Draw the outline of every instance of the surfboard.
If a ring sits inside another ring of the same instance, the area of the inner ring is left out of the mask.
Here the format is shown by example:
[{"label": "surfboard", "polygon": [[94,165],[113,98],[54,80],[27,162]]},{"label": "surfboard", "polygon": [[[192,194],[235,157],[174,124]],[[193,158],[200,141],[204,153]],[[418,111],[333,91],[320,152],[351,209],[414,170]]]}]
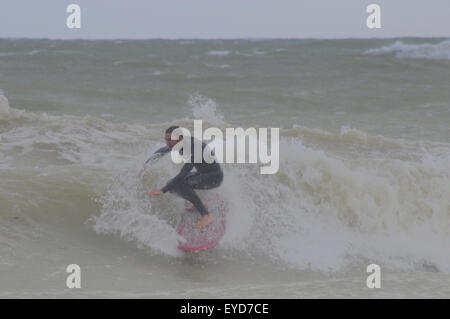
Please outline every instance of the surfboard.
[{"label": "surfboard", "polygon": [[207,201],[208,210],[214,218],[213,222],[206,226],[201,228],[193,228],[201,216],[197,210],[185,210],[182,215],[181,220],[177,228],[177,232],[182,237],[178,241],[178,248],[185,251],[195,252],[196,251],[201,251],[212,248],[217,245],[224,235],[226,227],[226,209],[225,204],[221,199],[217,198],[212,200]]}]

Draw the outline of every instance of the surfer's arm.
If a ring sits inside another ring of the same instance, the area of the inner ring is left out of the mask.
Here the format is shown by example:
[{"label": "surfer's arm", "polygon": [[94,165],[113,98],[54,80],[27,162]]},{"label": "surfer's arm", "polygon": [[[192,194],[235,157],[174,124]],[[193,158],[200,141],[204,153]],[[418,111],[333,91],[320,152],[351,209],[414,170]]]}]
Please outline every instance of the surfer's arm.
[{"label": "surfer's arm", "polygon": [[175,185],[182,181],[192,169],[194,166],[194,164],[192,163],[185,163],[182,168],[179,174],[169,181],[161,190],[164,194],[165,193],[169,190]]},{"label": "surfer's arm", "polygon": [[155,151],[145,162],[139,174],[139,177],[141,177],[145,169],[145,166],[155,160],[163,156],[169,152],[170,152],[170,148],[168,146],[164,146]]},{"label": "surfer's arm", "polygon": [[144,164],[144,166],[148,164],[150,162],[163,156],[167,153],[170,152],[170,148],[168,146],[164,146],[154,152],[150,158],[148,158]]}]

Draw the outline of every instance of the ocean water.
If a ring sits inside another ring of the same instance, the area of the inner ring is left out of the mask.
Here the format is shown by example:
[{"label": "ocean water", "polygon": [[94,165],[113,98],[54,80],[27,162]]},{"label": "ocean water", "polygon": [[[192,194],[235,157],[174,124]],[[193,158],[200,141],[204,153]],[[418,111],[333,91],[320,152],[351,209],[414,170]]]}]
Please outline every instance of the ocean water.
[{"label": "ocean water", "polygon": [[[0,39],[0,239],[0,298],[90,297],[211,298],[231,297],[296,298],[381,298],[450,298],[450,39],[390,39],[298,40],[112,40],[108,41]],[[199,253],[184,253],[177,249],[176,227],[185,203],[171,194],[149,200],[146,192],[159,188],[180,169],[167,156],[148,167],[142,179],[137,175],[147,157],[163,143],[163,131],[172,124],[191,127],[194,119],[202,119],[205,127],[280,127],[280,166],[277,175],[260,175],[259,164],[223,164],[226,179],[219,189],[199,192],[201,197],[220,196],[229,206],[226,235],[215,249]],[[66,288],[66,266],[77,263],[81,268],[81,289]],[[367,265],[374,263],[381,266],[381,289],[367,289]]]}]

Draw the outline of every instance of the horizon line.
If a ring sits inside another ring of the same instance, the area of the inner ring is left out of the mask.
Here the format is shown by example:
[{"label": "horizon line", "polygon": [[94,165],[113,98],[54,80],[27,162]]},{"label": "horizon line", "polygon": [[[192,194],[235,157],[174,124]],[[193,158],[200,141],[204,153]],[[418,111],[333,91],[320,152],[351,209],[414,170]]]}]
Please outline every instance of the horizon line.
[{"label": "horizon line", "polygon": [[49,37],[6,37],[0,36],[0,40],[57,40],[68,41],[81,40],[98,41],[129,40],[133,41],[158,40],[178,41],[183,40],[350,40],[357,39],[355,40],[386,39],[409,38],[435,39],[450,38],[450,36],[413,36],[410,35],[406,36],[389,36],[383,37],[377,36],[371,37],[355,36],[330,38],[332,37],[225,37],[209,38],[191,37],[193,38],[185,37],[180,38],[160,37],[138,38],[120,38],[122,37],[115,38],[109,37],[101,38],[71,38]]}]

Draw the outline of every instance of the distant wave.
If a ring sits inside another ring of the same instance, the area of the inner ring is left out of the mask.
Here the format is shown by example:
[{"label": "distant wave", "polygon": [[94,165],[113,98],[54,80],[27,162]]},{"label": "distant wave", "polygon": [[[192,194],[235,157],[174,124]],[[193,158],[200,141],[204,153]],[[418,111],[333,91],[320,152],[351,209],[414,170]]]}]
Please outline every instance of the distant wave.
[{"label": "distant wave", "polygon": [[214,51],[210,51],[209,50],[208,55],[210,55],[225,56],[230,54],[230,51],[226,50],[212,50]]},{"label": "distant wave", "polygon": [[365,54],[376,55],[383,55],[394,54],[398,58],[406,58],[429,59],[450,59],[450,40],[446,40],[441,42],[437,44],[406,44],[401,41],[397,41],[391,45],[380,47],[382,48],[371,49],[364,52]]}]

